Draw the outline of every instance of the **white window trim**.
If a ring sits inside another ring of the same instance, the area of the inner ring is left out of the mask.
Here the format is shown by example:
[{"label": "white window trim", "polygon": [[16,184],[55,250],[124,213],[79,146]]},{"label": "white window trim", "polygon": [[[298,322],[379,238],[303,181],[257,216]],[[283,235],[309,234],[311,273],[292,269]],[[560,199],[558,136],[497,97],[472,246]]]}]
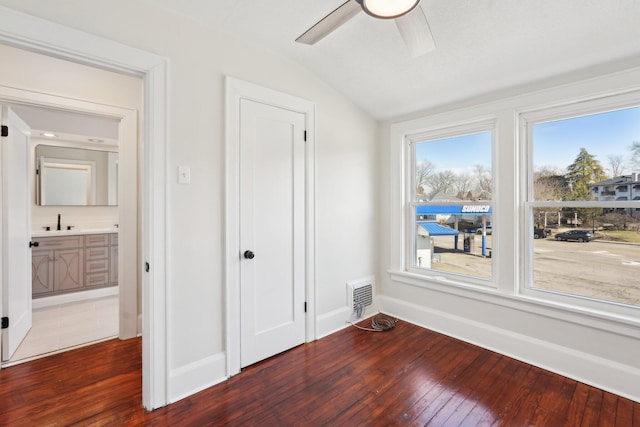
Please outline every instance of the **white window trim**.
[{"label": "white window trim", "polygon": [[563,304],[575,304],[595,311],[610,312],[624,316],[637,316],[639,308],[622,302],[607,301],[586,296],[568,294],[552,290],[534,287],[533,276],[534,265],[531,235],[534,221],[532,214],[533,209],[550,207],[556,209],[560,209],[564,207],[579,208],[640,208],[640,201],[535,201],[533,193],[533,140],[532,135],[533,125],[611,111],[632,108],[640,106],[640,91],[633,91],[624,92],[581,100],[547,108],[539,108],[534,111],[524,111],[519,114],[519,123],[521,140],[520,145],[525,146],[520,159],[520,167],[527,178],[522,180],[523,186],[520,190],[522,211],[521,219],[523,224],[530,224],[530,227],[523,227],[524,234],[520,240],[522,253],[527,255],[524,260],[525,266],[522,270],[518,290],[520,294],[543,300],[547,300]]},{"label": "white window trim", "polygon": [[[403,176],[398,184],[403,190],[391,194],[396,197],[391,206],[401,206],[401,211],[398,215],[397,210],[391,209],[392,224],[398,224],[402,232],[398,234],[396,226],[392,226],[392,232],[395,250],[391,251],[393,259],[392,264],[396,273],[407,273],[407,277],[422,277],[426,280],[450,284],[454,286],[490,288],[496,287],[495,261],[492,257],[492,277],[488,279],[447,272],[442,270],[417,268],[412,266],[411,257],[413,243],[412,223],[413,225],[412,210],[415,204],[413,197],[413,187],[415,187],[415,166],[413,144],[420,142],[466,135],[483,132],[491,132],[492,172],[494,182],[496,181],[495,166],[495,136],[496,117],[492,115],[483,115],[463,120],[435,122],[429,125],[414,127],[410,124],[416,121],[392,125],[391,130],[392,150],[392,160],[391,169],[392,177]],[[497,247],[499,239],[498,233],[492,236],[493,249]],[[492,215],[494,223],[498,217],[494,208]],[[493,195],[495,199],[496,190],[494,187]]]},{"label": "white window trim", "polygon": [[[493,153],[495,149],[495,118],[482,118],[482,119],[426,130],[421,132],[404,135],[405,167],[404,192],[405,196],[403,202],[406,214],[404,225],[406,235],[403,256],[404,270],[410,273],[423,276],[430,279],[462,286],[468,286],[495,287],[495,258],[491,258],[492,266],[492,277],[484,278],[433,269],[420,268],[413,265],[413,253],[415,245],[415,217],[414,210],[416,206],[427,205],[445,205],[453,203],[417,202],[414,197],[415,183],[415,145],[419,143],[488,132],[491,134],[492,166],[491,164],[492,177],[494,181]],[[496,235],[492,235],[493,242],[500,237]],[[493,200],[482,203],[483,204],[493,204]],[[495,210],[491,216],[495,219]],[[469,204],[481,204],[475,202],[468,203]]]},{"label": "white window trim", "polygon": [[[515,143],[522,134],[520,115],[548,111],[551,107],[575,106],[582,102],[593,102],[598,98],[604,104],[614,96],[628,96],[632,99],[640,90],[640,67],[618,72],[473,106],[450,111],[442,110],[430,115],[390,124],[390,207],[389,211],[390,231],[388,272],[392,286],[397,283],[461,296],[593,327],[640,339],[640,308],[633,307],[623,310],[611,309],[618,306],[613,303],[591,305],[589,300],[574,297],[564,301],[548,299],[548,293],[531,294],[522,292],[526,253],[521,242],[533,232],[526,227],[518,227],[518,224],[526,224],[524,202],[527,180],[521,163],[524,159],[522,141]],[[405,140],[409,136],[470,122],[496,119],[493,156],[494,196],[494,223],[500,223],[499,235],[514,237],[495,242],[494,246],[499,255],[494,264],[495,289],[484,286],[480,287],[464,281],[443,280],[440,276],[428,277],[407,272],[405,266],[406,230],[406,157]]]}]

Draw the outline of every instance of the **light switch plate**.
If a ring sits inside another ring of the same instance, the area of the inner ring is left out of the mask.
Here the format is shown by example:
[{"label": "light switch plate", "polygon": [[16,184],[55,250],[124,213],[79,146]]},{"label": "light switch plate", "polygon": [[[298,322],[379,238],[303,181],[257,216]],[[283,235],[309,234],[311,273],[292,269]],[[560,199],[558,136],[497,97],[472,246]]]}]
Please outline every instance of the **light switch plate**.
[{"label": "light switch plate", "polygon": [[178,166],[178,183],[181,184],[190,184],[190,167],[186,166]]}]

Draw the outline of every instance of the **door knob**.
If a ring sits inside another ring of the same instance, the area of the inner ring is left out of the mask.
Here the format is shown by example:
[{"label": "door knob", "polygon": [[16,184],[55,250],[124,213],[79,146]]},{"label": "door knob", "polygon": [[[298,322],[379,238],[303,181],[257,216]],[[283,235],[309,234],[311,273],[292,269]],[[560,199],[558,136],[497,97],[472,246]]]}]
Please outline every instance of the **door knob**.
[{"label": "door knob", "polygon": [[252,251],[248,250],[247,250],[243,253],[245,259],[252,259],[256,256],[255,255]]},{"label": "door knob", "polygon": [[39,246],[39,242],[38,241],[32,242],[30,240],[29,244],[29,248],[33,247],[37,247]]}]

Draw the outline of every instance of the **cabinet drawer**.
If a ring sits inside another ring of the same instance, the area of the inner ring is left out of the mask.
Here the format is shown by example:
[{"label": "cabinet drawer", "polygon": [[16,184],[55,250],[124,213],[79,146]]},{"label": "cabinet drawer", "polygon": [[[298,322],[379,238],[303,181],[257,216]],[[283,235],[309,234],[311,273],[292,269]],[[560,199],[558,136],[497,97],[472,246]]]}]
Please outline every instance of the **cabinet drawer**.
[{"label": "cabinet drawer", "polygon": [[118,245],[118,233],[113,233],[109,235],[110,237],[110,244],[113,246]]},{"label": "cabinet drawer", "polygon": [[101,247],[89,247],[85,249],[85,260],[88,261],[99,260],[108,258],[109,254],[109,248],[105,246]]},{"label": "cabinet drawer", "polygon": [[39,243],[38,250],[45,250],[70,249],[83,247],[83,236],[65,236],[61,237],[47,237],[33,238],[32,241]]},{"label": "cabinet drawer", "polygon": [[109,243],[109,234],[93,234],[91,235],[86,235],[85,238],[85,244],[87,247],[96,246],[107,246]]},{"label": "cabinet drawer", "polygon": [[109,274],[105,271],[106,272],[93,273],[85,275],[85,287],[101,286],[105,286],[109,284]]},{"label": "cabinet drawer", "polygon": [[87,260],[85,263],[85,273],[88,274],[98,272],[103,272],[103,271],[108,273],[109,265],[109,259],[101,259],[99,260],[90,260],[92,261]]}]

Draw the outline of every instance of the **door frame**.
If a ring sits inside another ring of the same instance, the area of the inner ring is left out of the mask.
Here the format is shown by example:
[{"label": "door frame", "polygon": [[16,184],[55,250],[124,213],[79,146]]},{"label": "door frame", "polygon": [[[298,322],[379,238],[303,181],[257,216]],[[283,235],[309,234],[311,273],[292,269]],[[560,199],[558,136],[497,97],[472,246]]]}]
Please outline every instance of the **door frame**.
[{"label": "door frame", "polygon": [[[143,116],[140,139],[142,158],[139,164],[142,170],[141,211],[141,240],[142,252],[141,261],[152,266],[148,273],[142,274],[142,341],[143,345],[142,364],[142,398],[144,406],[148,411],[168,404],[166,290],[167,286],[166,243],[166,191],[167,187],[166,154],[168,144],[167,59],[151,53],[0,6],[0,43],[81,64],[142,78],[144,86]],[[0,244],[3,237],[0,233]]]},{"label": "door frame", "polygon": [[305,288],[307,307],[305,322],[305,343],[316,340],[315,232],[315,104],[308,100],[227,76],[225,80],[226,99],[225,150],[225,266],[226,361],[227,376],[233,376],[241,371],[240,276],[240,180],[240,101],[244,99],[286,109],[304,114],[307,134],[305,150],[305,240],[306,249],[305,270]]}]

